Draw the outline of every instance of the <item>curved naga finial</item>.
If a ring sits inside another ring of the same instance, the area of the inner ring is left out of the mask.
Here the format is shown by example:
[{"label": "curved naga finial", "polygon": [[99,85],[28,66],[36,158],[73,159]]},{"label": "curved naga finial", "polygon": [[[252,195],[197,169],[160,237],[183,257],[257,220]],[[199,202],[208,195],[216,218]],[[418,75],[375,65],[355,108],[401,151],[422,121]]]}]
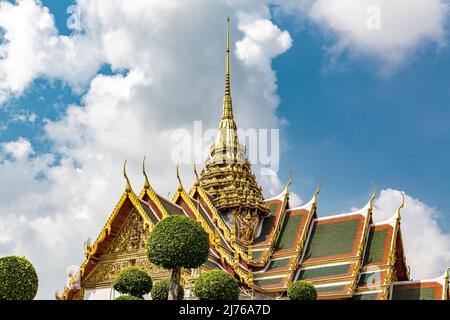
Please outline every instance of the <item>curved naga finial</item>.
[{"label": "curved naga finial", "polygon": [[177,178],[179,183],[178,186],[178,191],[182,191],[183,189],[182,183],[180,178],[179,171],[179,164],[177,164],[176,171]]},{"label": "curved naga finial", "polygon": [[198,187],[200,185],[198,173],[197,174],[195,159],[194,160],[194,169],[195,179],[194,186]]},{"label": "curved naga finial", "polygon": [[317,195],[320,193],[321,189],[322,181],[321,183],[321,179],[319,176],[318,180],[319,184],[318,182],[318,186],[314,194],[314,203],[317,204]]},{"label": "curved naga finial", "polygon": [[286,193],[290,194],[289,193],[289,186],[293,184],[293,176],[291,168],[289,171],[290,176],[287,184],[285,188]]},{"label": "curved naga finial", "polygon": [[404,209],[405,201],[405,193],[403,192],[401,192],[402,198],[402,202],[400,206],[397,210],[396,215],[396,219],[398,220],[402,219],[401,218],[400,212],[403,207]]},{"label": "curved naga finial", "polygon": [[126,166],[127,160],[125,160],[123,166],[123,173],[124,177],[126,180],[126,192],[130,192],[132,191],[130,182],[129,181],[126,171]]},{"label": "curved naga finial", "polygon": [[371,211],[373,207],[373,201],[375,200],[376,196],[376,186],[374,182],[372,182],[372,193],[371,197],[369,201],[369,207]]},{"label": "curved naga finial", "polygon": [[146,155],[145,154],[142,164],[142,171],[145,178],[144,187],[144,189],[149,189],[150,186],[148,178],[146,171],[145,164],[146,159]]}]

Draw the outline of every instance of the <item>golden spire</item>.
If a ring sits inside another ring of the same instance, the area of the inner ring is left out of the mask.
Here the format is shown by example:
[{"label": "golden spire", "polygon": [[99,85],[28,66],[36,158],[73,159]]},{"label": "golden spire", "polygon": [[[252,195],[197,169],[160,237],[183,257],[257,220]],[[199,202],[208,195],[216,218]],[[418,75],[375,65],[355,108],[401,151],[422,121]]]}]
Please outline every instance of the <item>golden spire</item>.
[{"label": "golden spire", "polygon": [[132,191],[131,187],[126,171],[126,165],[127,161],[126,159],[123,165],[123,174],[126,180],[126,189],[125,189],[127,193]]},{"label": "golden spire", "polygon": [[179,173],[179,166],[177,163],[176,172],[177,178],[179,183],[178,186],[178,190],[179,192],[183,191],[183,188]]},{"label": "golden spire", "polygon": [[198,187],[200,184],[198,174],[196,169],[196,165],[195,160],[194,158],[194,169],[195,179],[194,186]]},{"label": "golden spire", "polygon": [[223,105],[223,112],[222,119],[233,119],[233,115],[231,95],[230,82],[230,61],[229,57],[230,49],[230,29],[229,24],[230,20],[228,16],[227,21],[227,26],[226,49],[226,72],[225,93]]},{"label": "golden spire", "polygon": [[142,164],[142,168],[143,174],[145,178],[144,187],[144,189],[149,189],[150,186],[147,174],[146,173],[145,164],[146,156],[144,156],[143,162]]}]

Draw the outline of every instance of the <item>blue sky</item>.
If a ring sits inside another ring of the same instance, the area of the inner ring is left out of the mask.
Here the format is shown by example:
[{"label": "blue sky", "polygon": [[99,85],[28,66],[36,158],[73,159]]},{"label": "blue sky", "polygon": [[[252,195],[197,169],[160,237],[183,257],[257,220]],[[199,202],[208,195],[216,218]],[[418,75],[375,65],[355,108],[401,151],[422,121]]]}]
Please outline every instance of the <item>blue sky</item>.
[{"label": "blue sky", "polygon": [[[448,47],[438,51],[433,45],[425,47],[405,65],[388,75],[377,73],[377,66],[366,61],[348,61],[348,57],[341,57],[338,62],[343,65],[343,70],[326,69],[327,57],[322,49],[327,40],[316,30],[308,29],[293,33],[293,47],[274,61],[274,67],[277,73],[281,103],[278,114],[291,123],[282,131],[289,139],[291,148],[283,158],[283,166],[306,178],[307,182],[298,181],[300,189],[305,188],[310,194],[313,189],[308,179],[316,180],[320,177],[324,186],[322,196],[327,200],[320,205],[326,212],[356,204],[363,195],[370,195],[371,181],[375,182],[378,189],[390,187],[405,191],[438,208],[442,214],[441,225],[448,231],[450,227],[450,219],[448,190],[450,190],[450,128],[448,124],[450,117],[450,57]],[[281,25],[288,29],[292,26],[281,19]]]},{"label": "blue sky", "polygon": [[[87,237],[95,238],[123,191],[122,162],[128,158],[129,176],[135,191],[139,192],[143,182],[139,169],[145,153],[151,183],[162,195],[176,187],[175,166],[170,160],[170,144],[167,133],[180,127],[190,128],[194,120],[204,120],[205,124],[215,127],[220,116],[223,91],[225,16],[232,17],[232,95],[238,127],[273,127],[287,121],[281,128],[283,147],[279,172],[271,181],[259,180],[267,194],[272,182],[277,193],[285,186],[291,169],[294,177],[293,191],[305,201],[309,200],[321,179],[322,189],[319,199],[319,216],[342,213],[364,205],[370,197],[373,181],[381,194],[374,213],[380,219],[392,216],[400,203],[399,191],[406,191],[407,197],[403,225],[409,260],[418,277],[437,276],[450,261],[450,200],[447,193],[450,188],[450,126],[450,45],[448,3],[442,0],[411,1],[407,8],[392,8],[387,0],[376,0],[383,8],[384,29],[372,33],[359,30],[357,13],[365,15],[364,0],[350,0],[347,15],[356,20],[349,24],[335,16],[337,2],[317,0],[328,5],[312,11],[299,11],[297,6],[306,0],[272,1],[242,1],[232,5],[219,1],[181,2],[174,8],[158,1],[131,5],[128,1],[114,3],[78,1],[88,26],[86,33],[75,34],[65,25],[69,15],[66,9],[76,1],[49,0],[40,2],[22,0],[5,28],[14,35],[21,27],[39,31],[29,36],[35,41],[30,45],[21,42],[23,34],[19,32],[12,42],[19,44],[15,53],[22,59],[5,65],[0,62],[0,98],[7,91],[7,98],[0,106],[0,174],[5,182],[0,189],[0,255],[16,254],[25,255],[35,262],[44,284],[39,297],[52,297],[55,288],[63,286],[67,266],[80,264],[83,258],[82,245]],[[181,167],[186,189],[193,182],[192,166]],[[2,71],[11,65],[20,77],[2,78]],[[53,26],[41,5],[49,8],[58,32],[53,34]],[[0,6],[0,27],[3,13],[12,8]],[[429,260],[423,262],[423,254],[431,251]],[[411,19],[423,24],[407,25]],[[14,87],[18,78],[22,91]]]},{"label": "blue sky", "polygon": [[[440,221],[444,230],[450,230],[450,214],[446,208],[450,207],[448,192],[450,188],[450,128],[447,123],[450,118],[450,57],[448,48],[439,50],[433,45],[424,46],[407,64],[386,75],[377,71],[377,65],[363,60],[352,60],[344,55],[338,59],[339,66],[330,67],[327,55],[323,48],[330,40],[311,24],[299,26],[298,22],[284,16],[276,16],[274,20],[280,28],[288,30],[293,38],[293,46],[285,53],[274,59],[273,66],[278,78],[278,93],[281,99],[278,115],[290,123],[282,129],[283,138],[288,140],[289,150],[283,153],[280,171],[284,180],[288,179],[287,172],[292,169],[297,179],[295,188],[306,198],[313,193],[319,177],[323,184],[321,209],[324,214],[339,212],[361,204],[361,200],[369,197],[373,181],[379,190],[390,187],[405,191],[431,205],[437,207],[442,215]],[[23,95],[7,104],[12,108],[18,107],[25,113],[34,113],[39,116],[35,124],[11,124],[0,139],[7,141],[23,135],[34,141],[35,150],[47,150],[49,146],[40,135],[43,121],[47,118],[57,119],[67,104],[78,103],[82,94],[77,94],[59,80],[37,79]],[[75,1],[42,1],[53,13],[60,34],[71,35],[71,30],[67,29],[66,22],[69,15],[65,10]],[[1,122],[8,122],[7,110],[1,114]],[[99,73],[112,74],[105,66]]]}]

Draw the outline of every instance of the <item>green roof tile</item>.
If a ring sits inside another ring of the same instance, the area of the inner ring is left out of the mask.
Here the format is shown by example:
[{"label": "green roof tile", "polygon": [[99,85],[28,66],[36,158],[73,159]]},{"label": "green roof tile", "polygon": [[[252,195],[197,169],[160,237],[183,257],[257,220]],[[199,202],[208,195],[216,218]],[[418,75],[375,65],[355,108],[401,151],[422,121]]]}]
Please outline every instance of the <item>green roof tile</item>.
[{"label": "green roof tile", "polygon": [[287,214],[284,220],[277,243],[275,251],[287,249],[291,248],[295,245],[295,241],[298,233],[298,230],[304,216],[300,214],[295,215]]},{"label": "green roof tile", "polygon": [[356,295],[351,299],[354,300],[377,300],[378,294],[379,293],[372,293],[368,294],[364,294]]},{"label": "green roof tile", "polygon": [[372,230],[369,235],[368,241],[367,243],[365,256],[364,260],[364,264],[369,264],[380,263],[384,262],[384,253],[386,245],[387,234],[387,230],[383,230],[375,231]]},{"label": "green roof tile", "polygon": [[392,300],[434,300],[436,295],[436,288],[411,288],[398,286],[394,286],[392,296]]},{"label": "green roof tile", "polygon": [[356,219],[352,220],[320,224],[315,224],[312,231],[305,255],[305,259],[317,258],[321,258],[338,255],[351,254],[356,240],[357,231],[361,221]]},{"label": "green roof tile", "polygon": [[328,277],[343,275],[347,273],[348,273],[351,264],[346,264],[342,265],[339,265],[326,267],[307,269],[301,270],[298,277],[298,280],[315,279],[315,278]]},{"label": "green roof tile", "polygon": [[361,275],[359,279],[358,286],[367,285],[380,285],[382,281],[381,278],[381,273],[379,272],[371,272],[373,273],[369,273],[361,274]]},{"label": "green roof tile", "polygon": [[287,259],[282,259],[271,261],[268,266],[267,271],[279,268],[284,268],[289,266],[289,262],[290,258],[285,258]]},{"label": "green roof tile", "polygon": [[283,285],[284,285],[285,279],[284,277],[279,277],[281,278],[263,279],[256,279],[252,282],[256,285],[260,287],[261,287],[278,284]]}]

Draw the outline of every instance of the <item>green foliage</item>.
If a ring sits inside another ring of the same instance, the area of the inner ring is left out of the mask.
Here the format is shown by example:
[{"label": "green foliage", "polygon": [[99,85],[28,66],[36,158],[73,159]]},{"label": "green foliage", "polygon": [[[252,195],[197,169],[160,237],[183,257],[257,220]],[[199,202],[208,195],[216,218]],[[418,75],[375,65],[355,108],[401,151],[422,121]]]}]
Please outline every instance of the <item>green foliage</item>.
[{"label": "green foliage", "polygon": [[145,270],[135,267],[128,267],[121,270],[118,275],[114,283],[114,289],[120,293],[129,295],[137,297],[141,297],[146,294],[150,292],[152,288],[152,280],[149,274]]},{"label": "green foliage", "polygon": [[224,271],[218,270],[212,270],[201,274],[199,278],[196,281],[194,287],[194,294],[201,300],[239,300],[239,286],[237,280],[228,273]]},{"label": "green foliage", "polygon": [[311,283],[304,281],[296,281],[290,285],[287,291],[287,295],[290,300],[316,300],[317,298],[317,293],[314,287]]},{"label": "green foliage", "polygon": [[[156,282],[153,287],[151,291],[151,294],[152,300],[167,300],[168,298],[169,282],[170,284],[169,280],[161,280],[157,282]],[[178,294],[179,300],[182,300],[184,296],[184,290],[182,286],[180,284]]]},{"label": "green foliage", "polygon": [[25,257],[10,256],[8,257],[0,258],[0,300],[33,300],[38,290],[38,277],[32,264]]},{"label": "green foliage", "polygon": [[117,300],[143,300],[143,298],[136,297],[131,295],[122,295],[114,299]]},{"label": "green foliage", "polygon": [[166,269],[173,269],[178,267],[195,268],[203,264],[207,259],[209,251],[209,245],[208,234],[199,223],[185,216],[177,215],[167,217],[156,224],[149,236],[146,247],[149,261]]}]

